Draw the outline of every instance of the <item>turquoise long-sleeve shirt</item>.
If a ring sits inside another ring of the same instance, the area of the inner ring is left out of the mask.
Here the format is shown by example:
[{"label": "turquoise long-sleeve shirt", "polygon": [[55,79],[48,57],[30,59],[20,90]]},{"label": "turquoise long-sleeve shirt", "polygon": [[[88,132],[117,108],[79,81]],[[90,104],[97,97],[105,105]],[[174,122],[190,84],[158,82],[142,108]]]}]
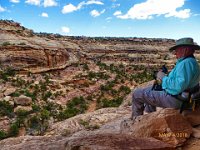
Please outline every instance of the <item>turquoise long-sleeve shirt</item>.
[{"label": "turquoise long-sleeve shirt", "polygon": [[189,88],[191,88],[198,84],[200,79],[200,69],[198,63],[195,58],[189,57],[185,59],[183,58],[178,59],[175,66],[168,76],[165,76],[162,80],[162,88],[168,93],[172,95],[177,95]]}]

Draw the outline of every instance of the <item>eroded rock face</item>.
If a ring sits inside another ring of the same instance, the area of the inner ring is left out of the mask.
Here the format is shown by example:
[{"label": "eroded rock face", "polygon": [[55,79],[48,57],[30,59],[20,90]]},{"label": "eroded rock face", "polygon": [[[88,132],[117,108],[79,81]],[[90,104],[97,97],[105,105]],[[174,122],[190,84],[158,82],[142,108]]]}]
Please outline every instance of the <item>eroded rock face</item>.
[{"label": "eroded rock face", "polygon": [[[88,125],[92,127],[96,126],[100,127],[108,123],[119,119],[130,114],[131,113],[131,109],[128,107],[124,109],[114,108],[105,108],[98,110],[97,111],[85,114],[81,114],[77,116],[70,118],[61,122],[56,123],[51,126],[47,133],[47,135],[64,135],[69,132],[71,134],[79,131],[85,129],[84,125],[81,122],[85,121],[84,122],[88,123]],[[117,127],[119,124],[118,122]],[[119,134],[119,129],[118,132]]]},{"label": "eroded rock face", "polygon": [[57,36],[57,35],[41,33],[42,34],[34,33],[33,31],[26,28],[17,23],[10,21],[4,21],[0,20],[0,52],[0,63],[6,66],[11,64],[15,69],[29,71],[34,73],[41,72],[58,69],[62,69],[69,65],[73,63],[81,62],[90,61],[98,62],[99,61],[111,63],[133,63],[138,64],[145,63],[152,67],[156,64],[165,63],[172,65],[174,61],[167,60],[163,60],[164,57],[167,58],[166,52],[168,52],[168,48],[173,44],[174,44],[174,40],[168,39],[158,39],[136,38],[97,38],[77,37]]},{"label": "eroded rock face", "polygon": [[134,137],[153,137],[175,146],[181,145],[185,142],[188,137],[189,139],[191,132],[192,134],[192,128],[191,126],[186,120],[178,111],[179,110],[169,109],[161,109],[159,111],[138,117],[135,121],[130,120],[126,120],[121,123],[121,133],[124,133],[132,135]]},{"label": "eroded rock face", "polygon": [[21,137],[15,138],[11,138],[4,140],[0,141],[0,144],[1,150],[57,150],[66,150],[65,147],[66,139],[65,139],[62,137],[53,137],[33,136],[23,136]]},{"label": "eroded rock face", "polygon": [[24,70],[29,71],[34,73],[37,72],[42,72],[54,69],[60,69],[65,67],[73,62],[77,62],[77,58],[70,49],[76,49],[79,47],[74,43],[66,41],[63,43],[56,40],[38,37],[34,32],[30,30],[25,28],[18,23],[6,21],[0,21],[0,28],[1,26],[0,35],[0,62],[3,66],[10,66],[12,63],[12,67],[17,70]]},{"label": "eroded rock face", "polygon": [[70,140],[66,142],[66,149],[69,150],[79,149],[84,150],[130,150],[139,149],[158,150],[173,150],[174,148],[170,145],[163,142],[155,139],[153,138],[134,138],[134,137],[130,135],[116,134],[117,135],[109,134],[98,134],[96,135],[92,135],[81,137],[70,139]]},{"label": "eroded rock face", "polygon": [[125,135],[117,134],[119,135],[105,134],[96,134],[98,135],[93,135],[82,137],[73,137],[71,138],[59,136],[51,137],[41,137],[39,136],[35,137],[31,136],[27,136],[16,138],[11,138],[6,140],[0,141],[1,150],[12,150],[10,149],[19,150],[53,150],[57,149],[62,150],[128,150],[139,149],[160,150],[175,150],[172,146],[161,141],[157,140],[153,138],[135,138],[129,135]]},{"label": "eroded rock face", "polygon": [[10,45],[12,46],[0,46],[0,50],[1,52],[0,57],[0,61],[2,65],[9,66],[11,63],[15,70],[25,70],[33,72],[35,71],[36,72],[40,70],[41,68],[41,71],[48,71],[48,70],[57,68],[58,70],[61,66],[65,66],[68,61],[70,61],[69,54],[65,48],[61,49],[57,47],[55,48],[45,48],[47,49],[41,48],[37,48],[26,45],[27,46],[16,46]]}]

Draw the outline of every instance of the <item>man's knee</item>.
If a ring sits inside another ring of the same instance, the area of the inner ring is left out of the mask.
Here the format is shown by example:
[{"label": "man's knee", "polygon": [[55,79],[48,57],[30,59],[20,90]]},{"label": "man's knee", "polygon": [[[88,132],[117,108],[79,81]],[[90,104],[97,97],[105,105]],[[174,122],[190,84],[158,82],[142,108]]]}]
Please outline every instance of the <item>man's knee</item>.
[{"label": "man's knee", "polygon": [[139,88],[135,90],[134,90],[132,94],[132,101],[133,101],[138,98],[142,98],[143,92],[143,90]]}]

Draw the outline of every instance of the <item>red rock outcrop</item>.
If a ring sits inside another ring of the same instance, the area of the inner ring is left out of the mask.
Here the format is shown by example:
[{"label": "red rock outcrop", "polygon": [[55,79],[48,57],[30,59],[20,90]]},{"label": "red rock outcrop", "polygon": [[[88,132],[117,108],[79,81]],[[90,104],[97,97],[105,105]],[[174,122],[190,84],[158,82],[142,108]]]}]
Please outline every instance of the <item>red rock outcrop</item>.
[{"label": "red rock outcrop", "polygon": [[134,137],[153,137],[160,140],[175,146],[179,146],[183,144],[190,135],[192,132],[192,128],[190,124],[186,120],[178,111],[179,110],[169,109],[162,109],[160,110],[146,115],[140,116],[134,121],[130,120],[124,120],[121,124],[121,133],[124,133],[132,135]]},{"label": "red rock outcrop", "polygon": [[0,21],[0,45],[1,43],[0,50],[0,64],[7,66],[11,66],[17,70],[26,70],[32,72],[39,72],[46,71],[54,69],[59,69],[63,68],[72,63],[77,61],[77,58],[70,49],[77,49],[78,46],[75,44],[67,41],[64,43],[54,40],[39,37],[32,32],[32,31],[25,28],[21,26],[17,23],[9,21]]},{"label": "red rock outcrop", "polygon": [[74,138],[66,142],[66,149],[71,150],[75,149],[88,150],[130,150],[139,149],[158,150],[173,150],[174,148],[170,145],[163,142],[155,139],[153,138],[134,138],[134,137],[130,135],[116,134],[117,135],[109,134],[101,134],[97,135],[92,135],[81,137]]},{"label": "red rock outcrop", "polygon": [[172,146],[161,141],[157,140],[153,138],[133,138],[132,136],[128,135],[117,135],[107,134],[103,135],[99,134],[100,135],[92,135],[85,137],[75,137],[71,138],[59,136],[53,137],[39,137],[41,136],[36,137],[28,136],[16,138],[11,138],[6,140],[0,141],[1,149],[2,150],[12,150],[10,149],[19,150],[52,150],[56,149],[63,150],[129,150],[138,149],[159,150],[175,150]]}]

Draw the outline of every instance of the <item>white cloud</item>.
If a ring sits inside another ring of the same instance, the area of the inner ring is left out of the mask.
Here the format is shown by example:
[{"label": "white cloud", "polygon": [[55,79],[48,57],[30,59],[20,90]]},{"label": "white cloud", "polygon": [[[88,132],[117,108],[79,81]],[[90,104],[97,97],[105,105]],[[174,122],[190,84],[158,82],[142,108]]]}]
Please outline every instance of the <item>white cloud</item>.
[{"label": "white cloud", "polygon": [[48,14],[44,12],[40,15],[43,17],[48,17]]},{"label": "white cloud", "polygon": [[112,17],[108,17],[104,20],[107,20],[105,21],[109,23],[110,22],[111,22]]},{"label": "white cloud", "polygon": [[121,15],[123,13],[120,11],[116,11],[116,13],[115,11],[113,15],[116,16]]},{"label": "white cloud", "polygon": [[76,8],[73,4],[67,4],[69,5],[65,5],[62,10],[62,12],[63,14],[70,13],[77,10],[77,6]]},{"label": "white cloud", "polygon": [[165,15],[165,17],[172,17],[173,16],[179,18],[186,19],[184,18],[189,18],[191,14],[190,11],[190,9],[183,9],[185,10],[181,10],[177,12],[175,11],[176,12],[172,12],[170,13]]},{"label": "white cloud", "polygon": [[86,2],[85,5],[97,4],[98,5],[103,5],[105,4],[100,1],[96,0],[90,0]]},{"label": "white cloud", "polygon": [[107,17],[106,20],[111,20],[113,18],[111,17]]},{"label": "white cloud", "polygon": [[70,29],[68,27],[64,26],[62,27],[61,28],[62,32],[66,34],[70,32]]},{"label": "white cloud", "polygon": [[90,13],[91,16],[95,17],[99,16],[105,12],[105,9],[100,12],[96,10],[92,10]]},{"label": "white cloud", "polygon": [[91,16],[96,17],[100,15],[100,11],[99,13],[97,10],[93,10],[90,12]]},{"label": "white cloud", "polygon": [[90,0],[86,2],[84,1],[80,2],[77,6],[74,6],[74,5],[70,3],[70,4],[64,6],[62,10],[62,12],[63,14],[70,13],[74,11],[76,11],[80,9],[85,5],[90,5],[94,4],[99,5],[103,5],[105,4],[98,0]]},{"label": "white cloud", "polygon": [[99,5],[103,5],[105,4],[100,1],[96,0],[90,0],[86,2],[84,1],[80,2],[77,7],[77,10],[80,9],[85,5],[90,5],[94,4]]},{"label": "white cloud", "polygon": [[3,12],[7,10],[0,5],[0,12]]},{"label": "white cloud", "polygon": [[119,2],[118,4],[112,4],[111,8],[112,7],[113,8],[120,7],[120,6]]},{"label": "white cloud", "polygon": [[19,0],[10,0],[10,2],[15,3],[19,3],[21,1]]},{"label": "white cloud", "polygon": [[57,2],[54,0],[44,0],[44,7],[46,7],[57,6]]},{"label": "white cloud", "polygon": [[26,0],[25,3],[38,6],[40,5],[41,0]]},{"label": "white cloud", "polygon": [[129,10],[126,14],[122,15],[117,15],[118,18],[125,19],[151,19],[155,16],[158,16],[163,15],[166,17],[171,17],[186,18],[190,17],[190,9],[176,10],[184,5],[185,0],[147,0],[146,2],[140,3],[135,5],[131,8]]}]

